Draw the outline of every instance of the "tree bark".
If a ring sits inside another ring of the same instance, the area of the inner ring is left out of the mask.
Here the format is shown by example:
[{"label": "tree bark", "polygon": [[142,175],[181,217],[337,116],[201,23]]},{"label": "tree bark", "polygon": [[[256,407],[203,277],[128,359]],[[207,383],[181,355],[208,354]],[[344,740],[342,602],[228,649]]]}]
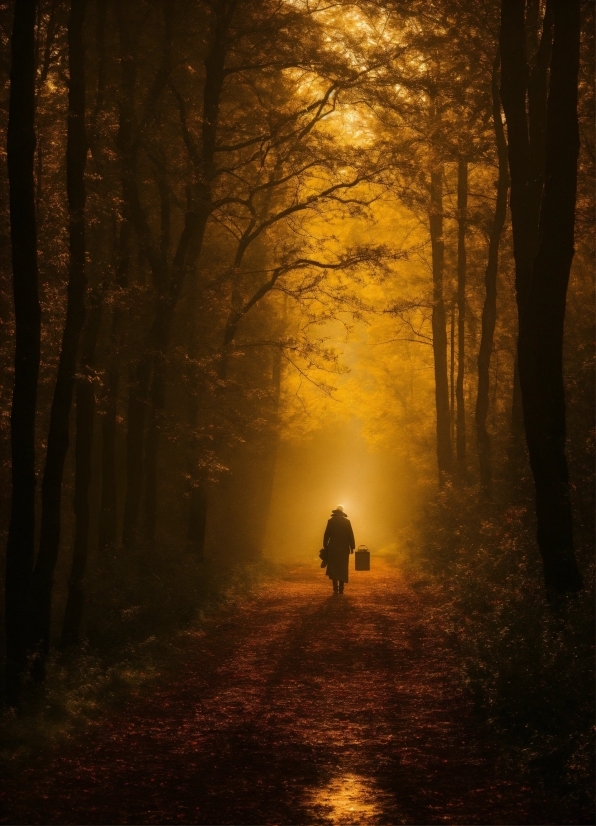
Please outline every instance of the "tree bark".
[{"label": "tree bark", "polygon": [[437,451],[439,478],[439,484],[443,484],[452,470],[452,447],[450,425],[449,392],[447,365],[447,345],[446,322],[443,289],[444,262],[443,213],[443,164],[436,164],[431,172],[430,193],[430,211],[429,220],[432,251],[433,295],[432,325],[435,384]]},{"label": "tree bark", "polygon": [[579,131],[577,110],[580,32],[580,0],[556,0],[554,7],[554,34],[547,114],[545,182],[540,215],[538,252],[533,264],[528,293],[520,307],[519,366],[525,429],[536,490],[537,538],[543,561],[546,588],[561,593],[581,589],[582,580],[575,560],[567,462],[565,453],[566,421],[563,373],[563,339],[566,296],[574,249],[574,232],[579,146]]},{"label": "tree bark", "polygon": [[49,646],[53,576],[59,549],[62,482],[65,459],[69,444],[69,421],[80,337],[86,315],[85,298],[87,281],[85,270],[85,201],[86,197],[84,175],[87,151],[85,124],[85,58],[83,31],[86,9],[86,0],[73,0],[68,22],[69,84],[69,99],[66,160],[69,213],[69,248],[70,256],[67,311],[50,420],[46,458],[42,488],[42,509],[39,551],[33,574],[32,645],[37,654],[34,666],[35,678],[41,680],[45,673],[45,660]]},{"label": "tree bark", "polygon": [[[537,536],[544,567],[545,583],[548,592],[569,592],[583,586],[574,555],[567,465],[565,454],[565,409],[562,367],[563,327],[567,287],[572,258],[579,145],[577,111],[580,24],[579,0],[548,0],[533,76],[529,78],[525,51],[524,0],[502,0],[500,37],[501,59],[501,95],[507,120],[509,170],[511,177],[511,202],[519,325],[518,354],[519,376],[525,430],[536,491]],[[542,125],[551,38],[554,31],[545,131]],[[526,112],[526,90],[528,94],[530,124]]]},{"label": "tree bark", "polygon": [[455,300],[451,302],[450,324],[450,433],[452,441],[455,437]]},{"label": "tree bark", "polygon": [[187,549],[196,556],[199,561],[203,561],[207,519],[208,501],[206,490],[204,486],[199,482],[195,482],[191,488],[189,500],[189,515],[187,535]]},{"label": "tree bark", "polygon": [[[131,22],[126,17],[126,6],[117,9],[120,44],[121,92],[119,104],[118,148],[120,160],[124,223],[121,229],[121,246],[120,265],[122,277],[127,279],[130,251],[130,241],[126,225],[137,228],[141,247],[148,231],[138,191],[137,176],[139,141],[136,134],[135,105],[137,58]],[[140,357],[135,367],[131,369],[127,416],[127,432],[126,455],[127,482],[123,519],[123,545],[132,546],[136,539],[136,533],[144,480],[143,449],[148,390],[150,385],[152,362],[152,331],[150,330],[144,341]],[[113,367],[112,385],[110,397],[110,421],[106,426],[108,439],[104,444],[104,456],[107,466],[108,476],[115,476],[115,460],[116,412],[119,371],[117,360]],[[162,67],[151,90],[152,103],[155,103],[166,81]],[[106,490],[106,506],[108,497],[112,499],[110,506],[111,525],[115,525],[116,515],[115,492],[110,493]]]},{"label": "tree bark", "polygon": [[466,159],[460,158],[458,165],[458,244],[457,267],[458,341],[458,363],[456,387],[457,409],[456,434],[456,454],[460,472],[465,472],[466,460],[466,423],[464,389],[465,367],[465,329],[467,265],[466,246],[468,188],[468,165]]},{"label": "tree bark", "polygon": [[131,377],[127,413],[126,472],[126,494],[123,518],[123,542],[125,546],[131,547],[135,545],[138,520],[143,488],[144,474],[144,434],[147,405],[147,399],[150,382],[152,359],[151,354],[147,349],[148,341],[144,353],[137,365],[136,370]]},{"label": "tree bark", "polygon": [[[90,292],[88,314],[83,334],[79,374],[75,382],[76,404],[75,485],[73,504],[75,513],[75,533],[72,564],[61,637],[61,647],[77,644],[79,640],[84,600],[83,582],[87,562],[90,524],[89,490],[92,476],[92,459],[96,397],[96,350],[102,319],[103,285]],[[90,151],[95,162],[95,169],[100,176],[104,174],[97,123],[104,104],[106,72],[105,32],[108,0],[96,0],[96,13],[97,84],[94,108],[90,118],[88,134]],[[94,233],[91,260],[95,260],[99,249],[99,240]]]},{"label": "tree bark", "polygon": [[475,415],[476,430],[481,486],[485,495],[490,497],[492,489],[492,464],[491,441],[486,425],[489,406],[490,372],[490,365],[493,347],[497,310],[497,281],[499,257],[499,246],[506,218],[509,179],[507,163],[507,147],[502,118],[498,79],[500,59],[498,54],[493,65],[492,82],[492,109],[498,164],[497,193],[495,211],[489,234],[489,243],[487,263],[485,273],[485,299],[483,308],[481,340],[478,357],[478,386]]},{"label": "tree bark", "polygon": [[166,396],[166,355],[171,335],[171,323],[166,323],[156,344],[153,363],[153,372],[150,392],[149,421],[145,446],[145,488],[144,511],[144,532],[146,541],[150,544],[154,543],[156,536],[158,500],[158,449],[164,421]]},{"label": "tree bark", "polygon": [[[204,558],[204,548],[206,532],[208,505],[207,490],[203,470],[200,463],[201,453],[201,444],[199,436],[199,377],[195,366],[197,361],[199,349],[198,332],[196,328],[196,321],[192,317],[189,348],[189,358],[193,367],[192,377],[189,382],[188,401],[188,411],[189,439],[187,455],[188,500],[187,550],[191,553],[201,562]],[[192,305],[196,299],[196,295],[192,295]]]},{"label": "tree bark", "polygon": [[117,542],[118,524],[118,508],[116,458],[117,416],[120,385],[122,331],[125,315],[122,303],[122,295],[128,286],[131,252],[131,227],[129,221],[123,218],[120,228],[118,247],[118,262],[115,278],[115,297],[111,323],[109,360],[106,379],[104,401],[105,406],[102,424],[101,490],[98,532],[98,548],[103,551],[114,546]]},{"label": "tree bark", "polygon": [[38,291],[37,245],[34,172],[35,144],[35,25],[37,6],[36,0],[15,0],[11,49],[10,91],[7,150],[16,344],[14,362],[14,384],[11,413],[12,492],[10,524],[7,543],[5,592],[7,693],[9,702],[16,706],[20,695],[20,679],[25,667],[27,643],[27,610],[34,553],[35,506],[35,422],[40,354],[40,309]]},{"label": "tree bark", "polygon": [[87,562],[90,524],[89,513],[89,490],[92,474],[92,458],[95,406],[95,355],[102,314],[102,295],[97,291],[90,296],[88,319],[84,333],[80,373],[76,380],[76,434],[75,457],[75,487],[73,504],[75,513],[75,534],[72,565],[68,586],[68,594],[61,637],[61,646],[78,644],[84,603],[83,581]]},{"label": "tree bark", "polygon": [[519,376],[519,361],[516,347],[514,362],[513,385],[512,391],[511,410],[511,441],[512,457],[516,463],[520,458],[518,454],[521,446],[525,451],[524,442],[525,438],[523,416],[520,381]]}]

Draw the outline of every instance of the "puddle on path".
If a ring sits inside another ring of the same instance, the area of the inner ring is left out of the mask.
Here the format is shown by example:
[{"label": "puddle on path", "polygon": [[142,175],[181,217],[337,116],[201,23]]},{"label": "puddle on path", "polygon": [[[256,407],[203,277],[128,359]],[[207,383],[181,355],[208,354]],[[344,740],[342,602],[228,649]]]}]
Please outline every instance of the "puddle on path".
[{"label": "puddle on path", "polygon": [[346,773],[336,777],[326,786],[311,793],[308,803],[308,807],[318,822],[325,822],[339,826],[348,826],[348,824],[357,824],[365,826],[379,823],[383,810],[379,794],[371,782],[352,773]]}]

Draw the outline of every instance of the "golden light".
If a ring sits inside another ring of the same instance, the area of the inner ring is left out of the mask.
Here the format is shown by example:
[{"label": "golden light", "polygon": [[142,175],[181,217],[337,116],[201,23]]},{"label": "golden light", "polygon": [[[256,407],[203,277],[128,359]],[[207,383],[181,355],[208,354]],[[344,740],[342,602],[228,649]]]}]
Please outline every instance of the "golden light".
[{"label": "golden light", "polygon": [[339,824],[367,824],[377,823],[382,812],[376,792],[371,783],[358,775],[350,773],[346,773],[335,778],[326,786],[315,793],[312,798],[310,805],[318,821],[322,816],[328,823]]}]

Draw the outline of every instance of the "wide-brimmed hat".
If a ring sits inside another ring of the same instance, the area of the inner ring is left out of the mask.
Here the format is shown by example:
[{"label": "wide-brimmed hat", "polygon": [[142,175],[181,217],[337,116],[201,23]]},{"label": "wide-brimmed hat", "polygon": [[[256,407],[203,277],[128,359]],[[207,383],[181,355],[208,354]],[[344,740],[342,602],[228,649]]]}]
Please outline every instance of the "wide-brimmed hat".
[{"label": "wide-brimmed hat", "polygon": [[334,514],[336,513],[340,513],[345,516],[346,516],[342,505],[337,505],[336,509],[332,510],[333,515]]}]

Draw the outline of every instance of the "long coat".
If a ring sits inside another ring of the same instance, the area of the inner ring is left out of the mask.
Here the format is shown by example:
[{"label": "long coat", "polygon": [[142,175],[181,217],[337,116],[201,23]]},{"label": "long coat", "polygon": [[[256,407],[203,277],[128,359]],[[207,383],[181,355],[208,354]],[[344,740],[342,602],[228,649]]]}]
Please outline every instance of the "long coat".
[{"label": "long coat", "polygon": [[342,582],[348,582],[349,555],[355,547],[354,535],[351,524],[346,515],[339,511],[334,511],[332,516],[328,521],[323,540],[323,547],[328,550],[326,575],[330,578]]}]

